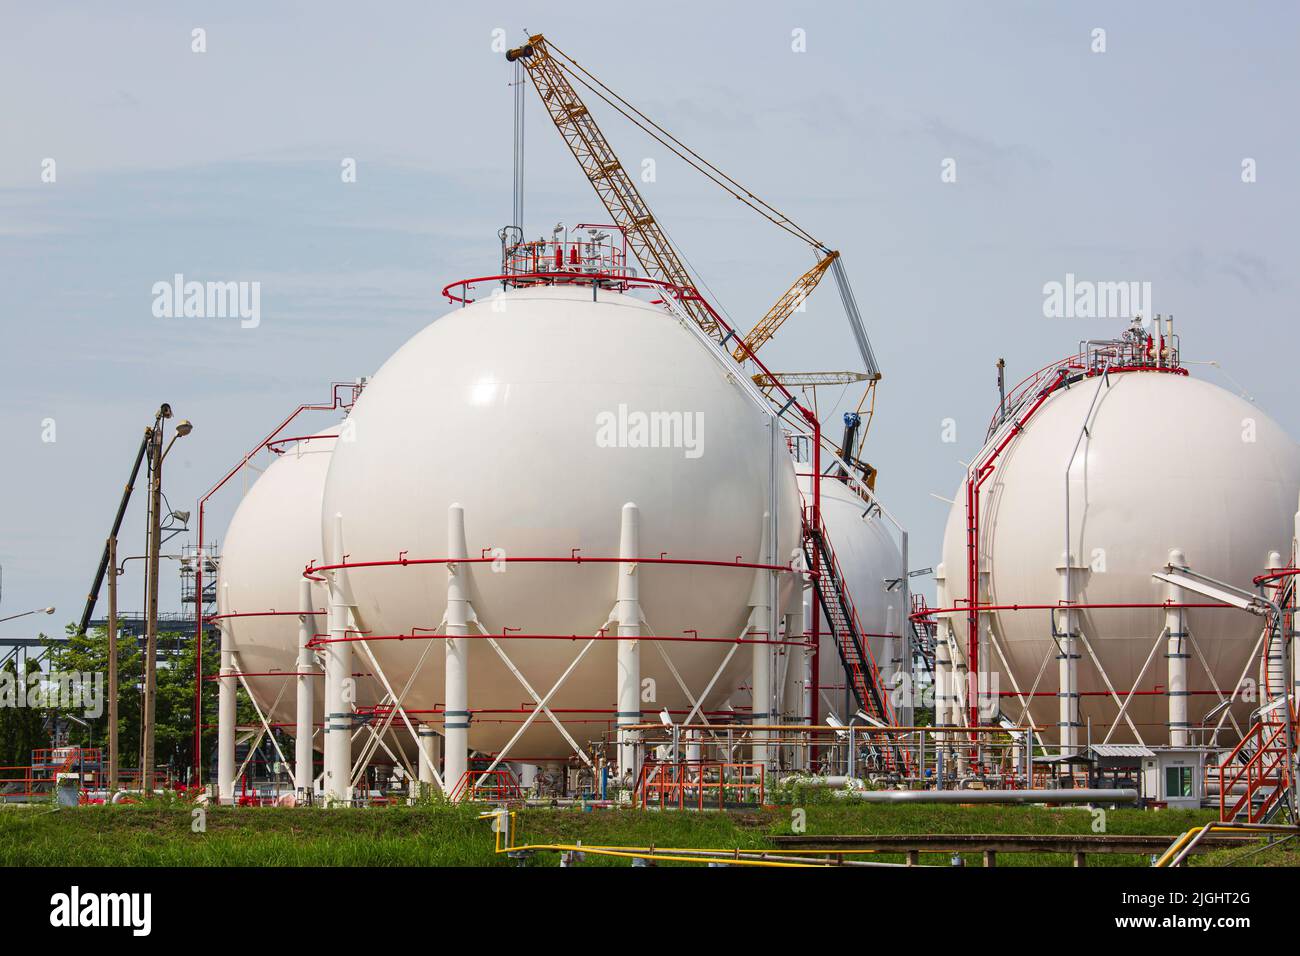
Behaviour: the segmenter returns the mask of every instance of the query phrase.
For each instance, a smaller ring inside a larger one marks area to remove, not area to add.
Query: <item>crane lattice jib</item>
[[[682,289],[695,290],[695,283],[666,235],[659,225],[607,140],[569,80],[561,64],[550,54],[543,35],[536,35],[526,45],[508,52],[507,59],[522,63],[552,120],[616,224],[625,230],[628,243],[649,277],[668,282]],[[721,343],[723,333],[703,304],[687,295],[681,303],[691,317],[710,336]]]
[[[753,375],[752,380],[761,388],[775,388],[778,384],[788,387],[813,387],[835,385],[844,385],[871,380],[872,376],[866,373],[849,371],[821,372],[763,373]]]
[[[745,337],[744,344],[733,351],[736,361],[742,361],[772,338],[787,319],[799,309],[819,283],[826,271],[840,254],[832,251],[819,259],[809,270],[799,277]]]

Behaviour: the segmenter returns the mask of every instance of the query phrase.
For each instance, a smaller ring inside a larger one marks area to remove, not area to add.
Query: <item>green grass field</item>
[[[205,832],[193,833],[190,807],[183,805],[129,805],[55,810],[49,807],[0,806],[0,866],[506,866],[514,863],[493,851],[493,835],[476,807],[427,806],[357,810],[208,808]],[[515,843],[718,848],[747,850],[773,848],[772,836],[792,833],[790,807],[728,812],[583,811],[576,809],[529,809],[518,813]],[[1031,807],[877,806],[836,803],[808,804],[806,822],[808,834],[897,833],[1092,833],[1092,815],[1086,810]],[[1209,811],[1146,811],[1119,809],[1107,813],[1107,833],[1174,835],[1213,818]],[[1297,865],[1300,851],[1288,848],[1247,855],[1244,847],[1197,856],[1194,865]],[[1070,865],[1064,854],[999,854],[998,865]],[[1146,856],[1092,854],[1089,866],[1147,866]],[[584,866],[628,866],[629,860],[587,856]],[[556,865],[555,852],[535,853],[531,865]],[[922,855],[922,864],[950,865],[947,855]],[[898,862],[898,855],[878,854],[862,858]],[[968,854],[967,865],[979,866],[979,854]]]

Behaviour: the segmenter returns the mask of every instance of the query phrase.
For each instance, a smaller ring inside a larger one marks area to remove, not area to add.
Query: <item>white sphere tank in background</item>
[[[618,557],[624,503],[639,507],[641,557],[763,563],[764,515],[776,500],[776,564],[789,565],[800,546],[799,500],[793,466],[778,433],[775,450],[766,415],[688,329],[663,309],[625,295],[570,286],[513,290],[451,312],[415,335],[375,375],[351,412],[355,440],[338,445],[329,466],[322,516],[327,555],[331,553],[335,515],[342,515],[343,547],[351,562],[447,557],[449,506],[462,505],[469,557]],[[468,564],[472,609],[540,695],[548,691],[596,630],[610,622],[617,594],[618,564],[526,563]],[[746,569],[640,563],[638,567],[644,636],[735,638],[745,629],[755,571]],[[447,567],[441,564],[352,569],[347,573],[359,628],[377,636],[438,627],[446,609]],[[471,748],[494,753],[512,736],[533,705],[530,695],[484,639],[471,639],[468,666]],[[581,746],[612,730],[616,698],[616,642],[602,639],[588,652],[548,704]],[[640,655],[643,712],[686,711],[691,705],[652,640],[642,641]],[[694,696],[700,695],[733,644],[665,642],[661,646]],[[416,712],[438,709],[444,702],[444,651],[439,638],[405,704]],[[393,686],[404,687],[428,641],[376,641],[371,645]],[[511,752],[512,759],[561,758],[572,751],[548,719],[541,715]],[[639,415],[676,412],[684,425],[672,447],[641,447]],[[704,703],[713,709],[748,678],[751,647],[738,651]],[[793,574],[780,574],[782,606],[796,593]],[[508,634],[577,635],[575,640],[526,639]]]
[[[842,479],[823,477],[821,481],[821,512],[826,534],[845,579],[878,670],[887,687],[894,666],[893,657],[902,653],[897,643],[888,646],[885,635],[898,635],[904,621],[902,588],[888,591],[886,582],[902,576],[902,560],[900,548],[879,510],[851,490]],[[823,698],[818,705],[822,723],[828,711],[846,724],[856,711],[844,712],[845,671],[833,637],[825,633],[825,620],[823,616],[818,669]],[[799,485],[806,502],[812,503],[812,477],[800,476]],[[850,697],[850,708],[856,708],[855,698]]]
[[[1070,548],[1075,566],[1072,600],[1082,604],[1158,604],[1166,600],[1166,585],[1151,574],[1164,571],[1171,549],[1181,549],[1191,570],[1252,591],[1252,578],[1264,570],[1271,550],[1289,554],[1300,468],[1297,443],[1257,407],[1214,384],[1170,372],[1128,371],[1109,375],[1109,388],[1090,376],[1049,397],[997,461],[980,494],[980,557],[988,578],[988,604],[1056,605],[1062,597],[1062,555],[1066,548],[1066,471],[1095,395],[1097,408],[1069,473]],[[1120,695],[1128,693],[1164,627],[1165,611],[1157,607],[1079,610],[1076,621]],[[1186,625],[1221,690],[1229,694],[1246,666],[1261,629],[1261,619],[1238,610],[1190,609]],[[1048,610],[994,612],[991,623],[1022,691],[1029,691],[1047,655],[1055,655]],[[1146,743],[1168,743],[1165,650],[1163,642],[1127,710]],[[967,596],[966,489],[963,480],[949,516],[943,548],[948,605],[960,605]],[[1082,724],[1091,718],[1094,743],[1104,738],[1118,710],[1081,642],[1077,667]],[[1218,701],[1195,649],[1188,650],[1189,720],[1194,727]],[[1052,659],[1044,675],[1032,707],[1035,723],[1056,729],[1058,668]],[[992,648],[984,668],[999,673],[999,691],[1013,690]],[[966,647],[967,619],[961,611],[951,616],[962,647]],[[1001,697],[1001,709],[1014,719],[1022,709],[1015,697]],[[1133,732],[1122,722],[1110,740],[1131,743]],[[1210,603],[1188,591],[1187,603]]]
[[[298,671],[299,591],[303,569],[311,562],[321,563],[320,505],[330,458],[336,443],[335,437],[318,437],[286,447],[246,492],[231,521],[224,540],[217,581],[218,614],[260,615],[223,618],[220,624],[232,637],[242,673],[261,675],[282,672],[292,675]],[[252,676],[245,678],[267,719],[284,725],[287,732],[292,733],[296,703],[295,681],[292,677]],[[312,582],[312,606],[318,610],[326,609],[327,593],[322,584]],[[320,688],[315,689],[317,720],[321,718],[323,696]],[[324,615],[315,619],[318,632],[326,628]],[[339,425],[321,430],[323,435],[337,435]],[[292,613],[263,616],[269,611]]]

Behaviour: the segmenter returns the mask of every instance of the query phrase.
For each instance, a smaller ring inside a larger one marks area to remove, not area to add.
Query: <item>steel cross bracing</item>
[[[685,289],[696,289],[696,283],[568,78],[562,66],[551,54],[543,37],[537,34],[519,52],[518,62],[523,64],[551,118],[616,225],[624,229],[628,243],[647,274]],[[722,341],[722,330],[702,303],[686,295],[681,301],[691,318],[714,340]]]

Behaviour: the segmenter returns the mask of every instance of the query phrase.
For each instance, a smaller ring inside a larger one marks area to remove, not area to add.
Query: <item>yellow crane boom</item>
[[[693,294],[681,298],[681,304],[700,327],[716,341],[722,342],[722,331],[707,308],[698,300],[694,281],[678,254],[560,65],[550,52],[543,34],[531,36],[527,44],[507,52],[507,59],[522,64],[555,125],[615,223],[625,231],[629,245],[649,277],[670,283]]]
[[[785,292],[744,338],[744,345],[737,346],[732,355],[738,361],[742,361],[772,338],[785,321],[797,310],[816,287],[827,270],[838,257],[839,252],[831,251],[823,256],[806,272],[795,280],[791,287]]]
[[[543,34],[536,34],[523,45],[508,51],[505,57],[525,70],[549,115],[614,222],[623,231],[647,277],[675,286],[682,307],[704,332],[724,347],[733,345],[734,331],[724,334],[725,326],[703,299],[686,264],[651,211],[574,86],[575,81],[740,202],[785,231],[809,244],[819,256],[815,265],[799,277],[744,338],[731,349],[735,359],[741,362],[773,337],[830,270],[835,276],[844,307],[867,373],[860,381],[877,382],[881,376],[845,272],[841,257],[777,209],[698,154],[612,90],[558,47],[550,46]],[[776,376],[764,390],[785,386]],[[869,387],[864,404],[875,391]]]

